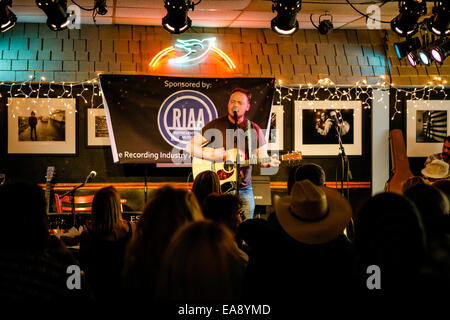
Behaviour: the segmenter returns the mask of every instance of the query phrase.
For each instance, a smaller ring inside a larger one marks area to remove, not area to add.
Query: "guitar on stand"
[[[55,167],[53,166],[49,166],[48,168],[47,166],[46,179],[45,195],[46,203],[46,214],[48,215],[50,211],[50,199],[51,185],[51,181],[53,180],[55,172]]]
[[[234,161],[228,160],[224,162],[217,162],[199,158],[195,157],[192,157],[192,168],[193,178],[195,179],[197,175],[204,171],[210,170],[216,172],[219,177],[220,183],[222,186],[226,183],[231,183],[232,185],[236,183],[237,165]],[[239,165],[240,168],[255,164],[268,163],[271,161],[271,158],[265,158],[254,160],[244,160],[244,152],[240,151],[239,154],[240,158]],[[302,160],[302,152],[293,152],[286,154],[282,155],[279,159],[281,161],[297,161]],[[231,149],[227,151],[227,159],[236,159],[237,149]]]

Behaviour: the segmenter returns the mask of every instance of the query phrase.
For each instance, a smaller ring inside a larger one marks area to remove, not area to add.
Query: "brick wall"
[[[7,32],[0,35],[0,81],[26,81],[31,74],[38,79],[44,75],[48,81],[81,81],[95,78],[98,73],[117,73],[192,76],[219,76],[274,77],[286,84],[297,84],[316,83],[319,78],[328,77],[338,84],[352,84],[359,80],[365,79],[370,83],[378,83],[378,76],[387,74],[387,62],[389,62],[393,83],[400,85],[424,85],[436,76],[442,76],[446,78],[450,75],[450,58],[439,69],[435,66],[412,68],[406,60],[398,61],[392,43],[403,40],[391,32],[387,32],[387,45],[385,45],[385,30],[335,30],[326,35],[321,35],[315,30],[300,30],[291,37],[282,37],[267,29],[207,28],[192,28],[183,35],[173,35],[156,26],[102,25],[82,25],[81,29],[67,30],[52,33],[45,24],[28,24],[20,23]],[[175,43],[176,38],[202,38],[216,36],[218,46],[232,58],[238,69],[232,73],[223,62],[212,56],[203,63],[195,66],[175,67],[163,61],[157,69],[150,70],[148,64],[153,56],[161,50]]]

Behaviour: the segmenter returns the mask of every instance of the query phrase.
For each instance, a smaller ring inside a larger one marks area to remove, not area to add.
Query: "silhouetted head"
[[[121,209],[120,196],[117,190],[113,186],[109,186],[101,189],[97,191],[93,199],[92,206],[92,211],[91,215],[92,219],[92,223],[91,227],[94,232],[100,235],[107,235],[111,233],[116,225],[121,219]]]
[[[437,188],[444,193],[447,197],[450,202],[450,179],[442,179],[433,183],[432,185]]]
[[[192,187],[192,191],[195,195],[197,197],[198,203],[202,206],[205,199],[209,194],[214,193],[220,194],[221,192],[220,180],[216,172],[209,170],[202,172],[198,174],[194,180]]]
[[[0,185],[0,202],[2,205],[2,222],[4,226],[0,235],[0,246],[1,250],[8,250],[19,251],[28,250],[33,251],[45,249],[49,236],[46,209],[46,201],[44,191],[38,185],[25,182],[10,182]]]
[[[394,284],[397,277],[401,283],[408,280],[407,277],[412,274],[416,275],[423,262],[426,249],[425,234],[418,210],[410,200],[400,195],[386,192],[375,195],[363,204],[355,220],[355,236],[354,241],[357,254],[359,256],[362,270],[371,265],[379,266],[384,277],[387,288]]]
[[[243,220],[242,217],[241,207],[242,207],[240,199],[236,196],[231,194],[223,194],[219,195],[214,193],[209,195],[204,201],[203,210],[204,217],[225,225],[235,234],[237,233],[238,227]]]
[[[407,197],[415,204],[421,216],[428,237],[438,236],[444,232],[442,222],[443,216],[448,215],[449,213],[449,202],[446,196],[436,187],[426,184],[418,184],[408,189],[404,194]]]
[[[157,299],[183,301],[218,301],[239,299],[241,295],[245,264],[240,257],[232,234],[223,226],[212,221],[191,222],[179,230],[174,236],[165,254],[158,279],[156,294]]]
[[[409,178],[402,183],[402,193],[404,194],[406,190],[418,184],[427,184],[426,180],[423,177],[419,176],[414,176]]]
[[[288,178],[287,184],[288,194],[290,194],[293,186],[297,181],[301,181],[307,179],[313,183],[318,186],[323,186],[325,183],[325,173],[321,166],[313,163],[303,163],[305,164],[300,164],[293,167],[290,172]]]

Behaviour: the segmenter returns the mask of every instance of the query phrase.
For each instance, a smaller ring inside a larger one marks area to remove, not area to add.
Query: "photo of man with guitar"
[[[260,163],[261,167],[278,167],[280,162],[276,156],[269,157],[267,151],[267,143],[262,131],[258,125],[246,118],[246,112],[250,110],[251,92],[241,88],[236,88],[231,92],[228,104],[228,114],[213,120],[206,124],[199,133],[194,136],[187,149],[193,156],[193,168],[194,178],[197,173],[206,170],[212,170],[218,173],[221,183],[239,181],[237,190],[242,202],[246,218],[252,218],[255,205],[251,180],[252,164]],[[240,173],[236,180],[236,172]]]

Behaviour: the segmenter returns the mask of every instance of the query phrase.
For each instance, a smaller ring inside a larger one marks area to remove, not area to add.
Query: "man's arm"
[[[278,156],[276,155],[269,157],[267,150],[267,144],[265,144],[261,146],[256,150],[258,159],[265,159],[269,158],[270,160],[270,162],[261,163],[261,167],[277,167],[279,166],[281,162],[278,160]]]
[[[189,144],[187,145],[186,150],[192,155],[197,158],[204,159],[212,161],[224,161],[226,158],[226,153],[224,148],[217,148],[219,149],[208,147],[202,147],[210,141],[206,139],[200,134],[202,133],[197,133],[191,140]]]

